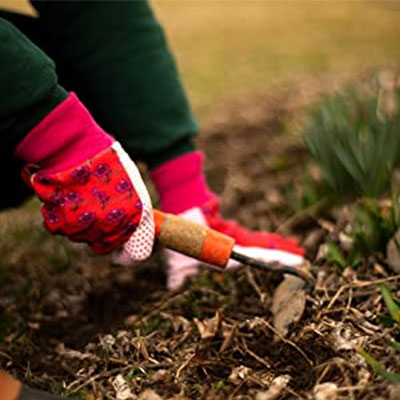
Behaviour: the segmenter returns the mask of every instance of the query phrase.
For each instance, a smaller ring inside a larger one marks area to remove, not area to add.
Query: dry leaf
[[[394,384],[390,386],[389,393],[389,400],[396,400],[400,399],[400,384]]]
[[[400,244],[400,230],[398,230],[394,236],[389,242],[387,246],[387,261],[390,268],[396,273],[400,273],[400,255],[398,247],[397,243],[398,244]]]
[[[329,338],[333,348],[337,351],[349,350],[353,350],[363,346],[367,338],[358,334],[357,335],[350,329],[340,322],[338,322],[336,326],[329,335],[328,338]]]
[[[92,393],[88,393],[90,394],[87,394],[85,400],[103,400],[104,398],[103,394],[101,393],[99,393],[96,395]]]
[[[147,389],[143,392],[142,392],[138,398],[138,400],[163,400],[156,392],[150,389]]]
[[[85,353],[78,351],[70,349],[65,348],[64,343],[60,343],[56,346],[56,350],[58,354],[64,357],[69,358],[73,358],[81,360],[89,359],[94,361],[98,361],[99,359],[96,355],[86,352]]]
[[[300,278],[290,275],[285,275],[284,279],[276,289],[273,298],[272,306],[273,320],[273,324],[275,328],[282,336],[286,336],[291,323],[299,321],[304,311],[306,299],[304,288],[305,282]]]
[[[135,397],[131,392],[131,391],[128,384],[121,374],[119,374],[113,379],[111,383],[116,393],[116,400],[123,400],[134,399]]]
[[[223,327],[223,337],[225,338],[219,350],[220,353],[222,353],[226,351],[231,345],[233,341],[236,334],[237,328],[237,324],[236,324],[228,329],[224,329],[224,324]]]
[[[194,322],[196,325],[202,339],[204,340],[213,338],[216,334],[219,328],[221,321],[221,315],[219,311],[217,311],[214,317],[206,320],[202,321],[196,318],[194,318]]]
[[[336,400],[337,396],[337,385],[334,383],[330,382],[326,382],[315,386],[314,390],[313,391],[314,396],[314,400]]]
[[[258,392],[256,395],[255,400],[273,400],[278,399],[282,392],[287,386],[291,378],[289,375],[283,375],[275,378],[267,392]]]
[[[150,376],[150,380],[152,384],[157,383],[164,383],[170,380],[171,378],[171,372],[165,369],[160,369]]]
[[[233,369],[229,377],[228,378],[229,381],[237,385],[241,384],[246,377],[248,376],[251,371],[251,369],[242,365],[238,367]]]
[[[108,334],[107,335],[101,336],[100,335],[100,340],[99,338],[101,344],[104,348],[111,349],[114,344],[115,344],[116,340],[112,335]]]

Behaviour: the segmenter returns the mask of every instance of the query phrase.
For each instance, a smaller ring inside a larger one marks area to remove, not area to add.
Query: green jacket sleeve
[[[67,93],[57,82],[57,77],[54,64],[45,54],[11,24],[0,17],[0,92],[1,96],[0,107],[0,139],[2,155],[11,156],[17,145],[28,132],[46,115],[67,97]]]
[[[48,36],[58,48],[60,58],[75,78],[75,89],[101,126],[119,139],[132,157],[145,160],[150,166],[155,166],[180,153],[192,150],[193,146],[191,140],[198,129],[179,78],[175,63],[167,44],[162,28],[154,17],[147,0],[131,0],[123,1],[31,1],[39,14],[40,22]]]

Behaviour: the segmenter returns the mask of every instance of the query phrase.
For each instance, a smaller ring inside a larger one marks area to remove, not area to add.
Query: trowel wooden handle
[[[216,231],[201,225],[192,222],[171,214],[167,214],[154,209],[155,230],[157,239],[161,244],[170,249],[199,260],[203,262],[208,263],[224,268],[227,264],[231,255],[235,243],[233,239]]]

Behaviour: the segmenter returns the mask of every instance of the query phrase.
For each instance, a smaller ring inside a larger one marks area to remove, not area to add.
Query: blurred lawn
[[[225,99],[265,89],[282,80],[334,71],[343,72],[369,66],[389,64],[396,64],[400,59],[400,4],[395,2],[295,1],[163,0],[152,0],[158,16],[167,31],[170,43],[178,59],[179,65],[193,105],[201,117],[205,117],[212,107]],[[0,4],[19,9],[27,9],[27,3],[19,0],[0,0]]]

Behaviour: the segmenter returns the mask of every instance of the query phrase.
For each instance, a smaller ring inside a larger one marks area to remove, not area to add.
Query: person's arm
[[[8,156],[12,154],[17,145],[26,134],[30,130],[46,115],[67,97],[67,92],[58,84],[54,62],[48,57],[27,38],[11,24],[0,17],[0,93],[1,97],[0,106],[0,141],[3,155]]]
[[[57,48],[63,64],[68,66],[80,89],[79,94],[101,125],[119,139],[131,156],[146,161],[152,168],[172,158],[195,149],[191,141],[198,129],[182,87],[174,60],[168,48],[163,30],[155,18],[147,0],[131,0],[129,1],[88,1],[84,2],[44,1],[31,1],[38,12],[42,26]]]
[[[58,84],[54,63],[31,42],[9,23],[0,18],[0,87],[2,98],[0,105],[0,127],[3,149],[8,146],[9,156],[13,155],[27,164],[36,166],[29,182],[41,201],[45,227],[50,233],[65,235],[71,240],[89,244],[96,253],[105,254],[120,248],[117,259],[122,263],[143,260],[151,254],[154,237],[154,226],[151,201],[137,168],[118,142],[99,126],[74,93],[67,94]]]

